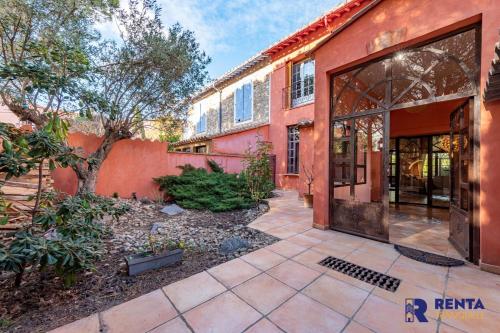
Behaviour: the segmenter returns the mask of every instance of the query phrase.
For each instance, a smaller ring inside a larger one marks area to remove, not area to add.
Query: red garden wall
[[[168,152],[168,144],[156,141],[140,140],[124,140],[115,144],[108,157],[104,162],[98,175],[96,193],[100,195],[109,196],[116,192],[120,197],[129,198],[134,191],[139,198],[144,197],[154,199],[160,196],[157,185],[153,182],[153,178],[166,175],[175,175],[180,173],[179,165],[191,164],[196,167],[207,167],[207,158],[214,160],[230,173],[239,173],[243,168],[243,157],[239,155],[212,154],[208,155],[203,154]],[[77,179],[75,173],[69,168],[64,169],[60,168],[53,171],[54,188],[64,193],[75,194],[77,187]],[[71,133],[68,139],[70,146],[81,147],[84,155],[94,151],[102,139],[93,135],[87,135],[80,133]]]

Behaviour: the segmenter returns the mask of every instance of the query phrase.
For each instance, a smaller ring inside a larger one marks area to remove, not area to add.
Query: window
[[[314,61],[310,59],[296,64],[292,65],[291,82],[291,106],[293,107],[301,105],[311,101],[314,99]]]
[[[205,145],[201,145],[203,146],[197,146],[193,149],[195,149],[195,153],[206,153],[207,151],[207,146]]]
[[[253,108],[253,89],[252,82],[247,83],[236,89],[234,106],[235,112],[235,123],[240,123],[252,120]]]
[[[196,124],[196,133],[202,133],[206,131],[206,127],[207,123],[206,114],[205,110],[202,108],[202,104],[200,102],[195,108],[196,115],[197,119]]]
[[[299,128],[296,126],[289,126],[288,129],[288,144],[287,173],[292,174],[298,174],[299,172]]]

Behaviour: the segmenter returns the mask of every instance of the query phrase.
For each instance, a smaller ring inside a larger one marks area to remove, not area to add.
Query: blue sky
[[[185,28],[194,31],[202,49],[213,59],[208,68],[211,78],[216,78],[230,69],[238,65],[255,54],[316,18],[345,0],[158,0],[162,8],[162,19],[164,24],[168,26],[178,22]],[[99,29],[107,36],[115,29],[103,26]],[[122,0],[126,4],[128,0]]]

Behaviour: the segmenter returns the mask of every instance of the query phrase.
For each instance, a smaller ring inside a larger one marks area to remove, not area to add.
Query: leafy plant
[[[240,175],[221,172],[215,172],[209,173],[203,168],[198,169],[189,164],[181,167],[182,171],[181,176],[167,176],[156,178],[153,180],[160,185],[160,190],[166,192],[169,196],[173,197],[178,204],[185,208],[198,210],[207,209],[214,212],[228,211],[238,209],[244,209],[252,207],[254,203],[248,190],[245,178]]]
[[[274,184],[272,180],[272,172],[270,162],[269,155],[272,150],[272,146],[271,143],[263,141],[259,139],[256,144],[256,149],[252,150],[250,147],[246,152],[245,161],[246,167],[243,172],[252,199],[258,202],[270,196],[271,192],[274,188]]]
[[[170,239],[166,239],[150,235],[148,238],[147,247],[144,249],[146,253],[151,253],[155,255],[158,255],[167,251],[178,249],[185,249],[186,245],[184,241],[175,241]]]

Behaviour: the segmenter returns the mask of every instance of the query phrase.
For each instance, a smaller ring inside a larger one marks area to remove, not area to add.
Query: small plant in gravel
[[[238,209],[248,209],[256,203],[252,200],[245,178],[240,175],[225,173],[222,168],[214,162],[209,164],[213,172],[209,172],[202,168],[196,168],[191,165],[181,166],[182,172],[180,176],[166,176],[153,179],[160,185],[160,190],[166,192],[166,194],[174,198],[177,204],[184,208],[201,210],[207,209],[213,212],[220,212]]]

